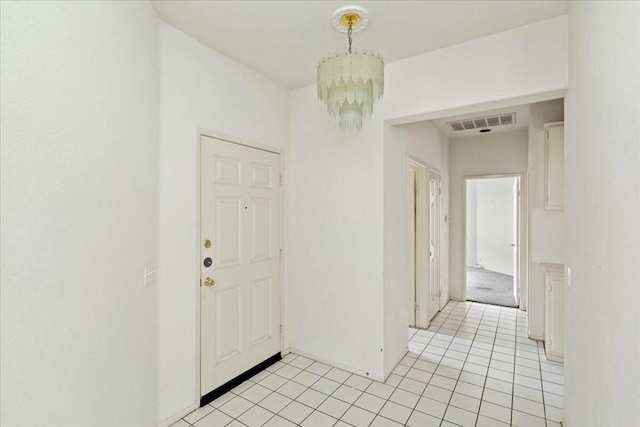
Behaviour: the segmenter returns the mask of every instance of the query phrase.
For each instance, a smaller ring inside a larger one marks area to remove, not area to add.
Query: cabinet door
[[[545,141],[545,209],[550,210],[560,210],[564,209],[564,124],[552,124],[546,126]]]
[[[564,351],[564,280],[563,276],[551,275],[547,275],[545,282],[546,287],[545,310],[545,346],[548,360],[563,361]]]

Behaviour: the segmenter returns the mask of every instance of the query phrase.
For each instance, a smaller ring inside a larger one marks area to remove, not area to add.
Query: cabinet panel
[[[564,123],[545,124],[545,209],[550,210],[564,210]]]

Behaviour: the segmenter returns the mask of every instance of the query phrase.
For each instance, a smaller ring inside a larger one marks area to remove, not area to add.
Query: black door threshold
[[[241,374],[219,387],[201,397],[200,403],[200,407],[207,405],[209,403],[258,373],[264,370],[268,367],[282,359],[281,353],[277,353],[259,364]]]

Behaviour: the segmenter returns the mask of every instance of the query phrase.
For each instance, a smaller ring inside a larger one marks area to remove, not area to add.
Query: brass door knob
[[[215,280],[209,277],[207,277],[206,279],[205,277],[203,284],[207,287],[213,287],[215,284]]]

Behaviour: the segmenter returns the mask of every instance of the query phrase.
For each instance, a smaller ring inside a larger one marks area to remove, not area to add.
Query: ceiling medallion
[[[373,111],[373,103],[383,95],[384,89],[384,61],[380,55],[367,51],[352,51],[352,33],[364,29],[368,24],[368,13],[365,9],[355,6],[348,6],[337,10],[334,14],[332,22],[335,29],[348,35],[348,50],[344,52],[337,52],[322,59],[318,64],[317,77],[317,88],[318,98],[325,104],[330,115],[339,117],[339,126],[341,130],[361,128],[363,116],[370,116]]]

